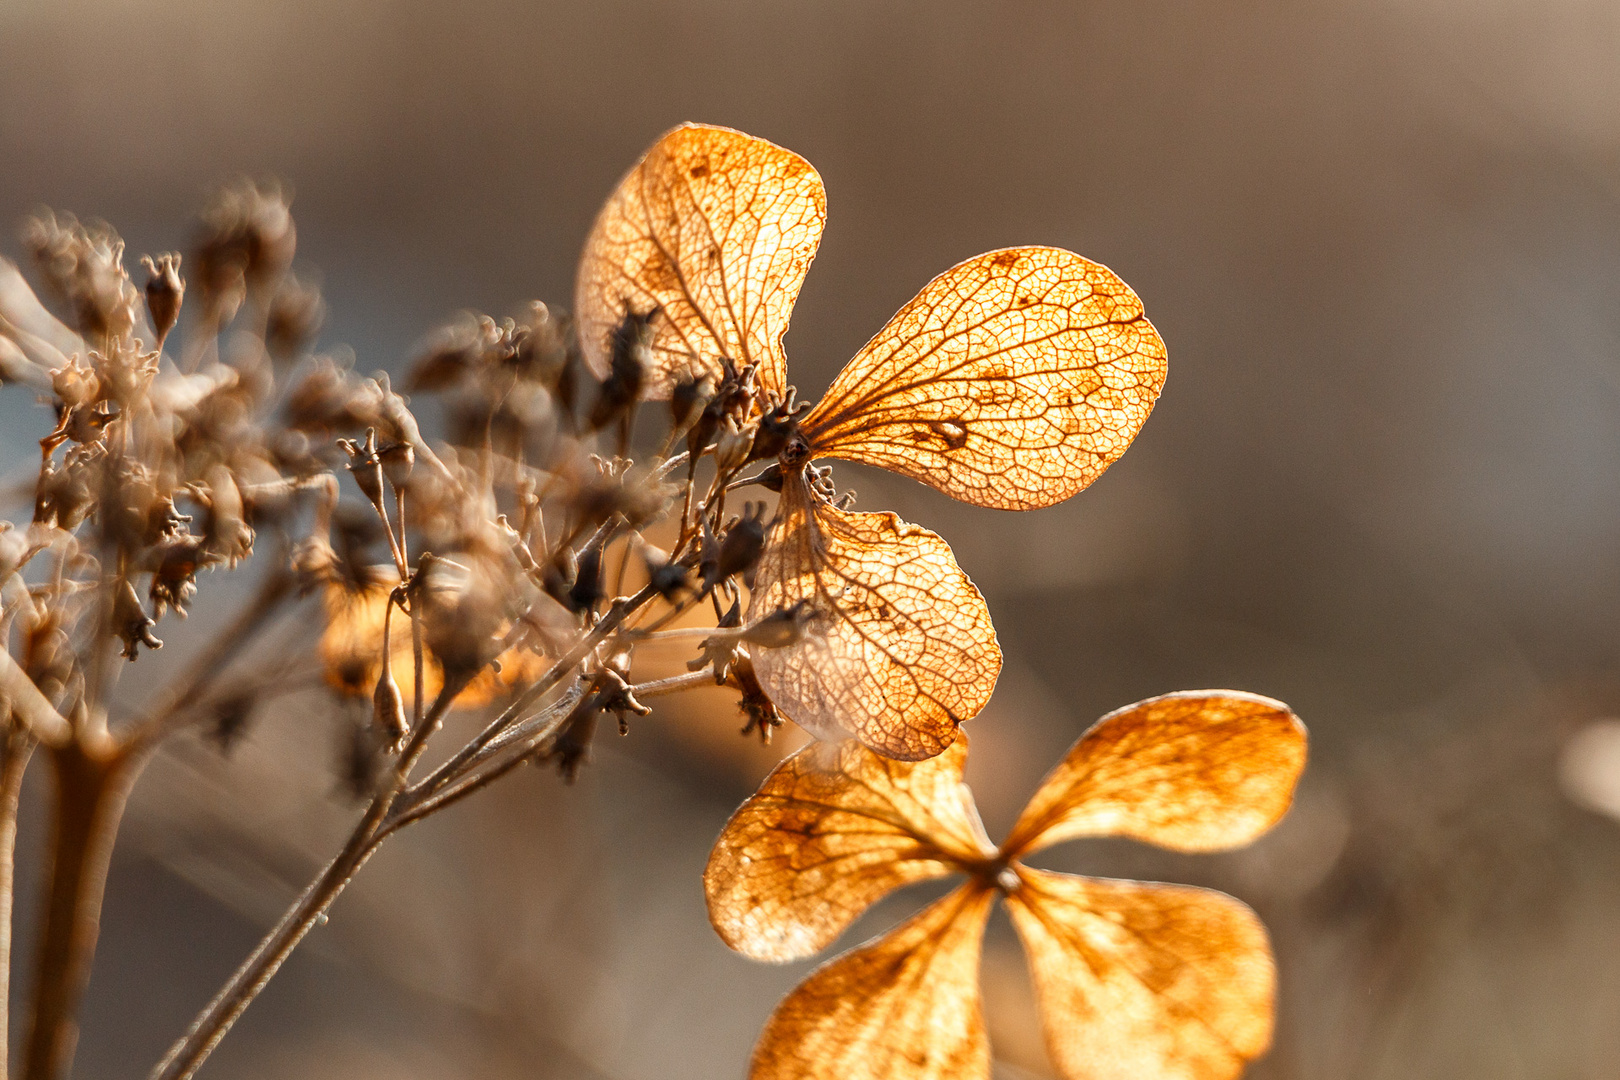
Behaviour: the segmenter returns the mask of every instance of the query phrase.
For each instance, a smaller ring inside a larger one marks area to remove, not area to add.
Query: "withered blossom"
[[[962,739],[933,759],[910,764],[886,759],[855,742],[813,744],[786,760],[733,816],[716,843],[704,878],[712,923],[727,945],[757,959],[780,962],[810,956],[830,943],[871,905],[901,885],[961,873],[969,881],[890,932],[818,968],[777,1006],[754,1051],[750,1080],[967,1080],[990,1077],[990,1049],[980,1005],[977,967],[985,922],[996,897],[1004,899],[1030,960],[1051,1059],[1065,1080],[1228,1080],[1270,1045],[1276,972],[1264,928],[1250,909],[1225,894],[1182,886],[1080,877],[1031,868],[1022,860],[1044,847],[1078,837],[1121,836],[1188,853],[1244,846],[1265,832],[1287,811],[1306,756],[1306,731],[1285,704],[1232,691],[1198,691],[1150,699],[1109,714],[1086,732],[1044,781],[1000,847],[988,841],[962,774],[968,748]]]
[[[576,303],[583,357],[598,377],[610,379],[630,326],[646,353],[646,395],[669,399],[700,379],[724,386],[746,370],[756,390],[738,414],[715,418],[716,467],[727,477],[749,460],[778,459],[782,496],[751,594],[750,619],[805,601],[819,616],[810,633],[792,647],[758,650],[753,662],[761,684],[781,710],[821,739],[853,736],[887,756],[912,760],[939,754],[988,700],[1000,667],[1000,653],[984,602],[940,537],[886,513],[850,513],[814,483],[807,470],[812,458],[833,457],[879,465],[977,505],[1029,510],[1064,500],[1095,480],[1124,450],[1146,419],[1165,379],[1165,349],[1133,292],[1106,268],[1055,247],[1009,248],[968,259],[932,281],[866,344],[814,407],[794,402],[782,342],[794,301],[817,248],[827,211],[821,180],[806,160],[772,143],[724,128],[684,124],[663,136],[619,183],[592,228],[579,272]]]

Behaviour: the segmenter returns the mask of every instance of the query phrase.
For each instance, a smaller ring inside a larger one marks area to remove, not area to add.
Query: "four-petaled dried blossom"
[[[1028,510],[1061,501],[1088,485],[1121,455],[1144,423],[1165,381],[1165,350],[1135,294],[1112,272],[1073,253],[1043,246],[1006,249],[971,258],[934,279],[851,360],[823,398],[800,420],[787,383],[782,339],[795,298],[817,248],[825,217],[825,197],[818,174],[803,158],[766,141],[724,128],[685,125],[664,135],[622,181],[603,208],[587,241],[575,297],[584,360],[600,377],[609,374],[613,339],[628,313],[655,305],[661,316],[649,327],[646,395],[662,399],[699,377],[721,384],[746,370],[758,388],[747,415],[726,418],[715,456],[723,476],[749,457],[757,433],[780,445],[782,499],[758,571],[751,603],[758,614],[809,601],[823,626],[794,647],[762,653],[754,662],[761,685],[785,713],[820,738],[855,737],[884,755],[913,761],[940,753],[990,698],[1001,659],[985,603],[938,536],[885,513],[848,513],[812,485],[805,472],[811,457],[835,457],[883,466],[980,506]]]
[[[962,872],[970,880],[894,930],[821,966],[777,1006],[754,1051],[750,1080],[968,1080],[990,1077],[990,1052],[979,1000],[978,964],[984,926],[995,897],[1002,896],[1029,957],[1051,1060],[1065,1080],[1229,1080],[1270,1044],[1275,968],[1265,930],[1250,908],[1222,893],[1180,886],[1079,877],[1030,868],[1021,859],[1048,845],[1080,837],[1121,836],[1184,852],[1212,852],[1245,845],[1266,831],[1286,812],[1307,754],[1305,728],[1282,702],[1229,691],[1202,691],[1152,698],[1106,716],[1082,736],[1040,787],[999,849],[988,842],[962,775],[968,749],[961,739],[935,759],[909,764],[883,758],[855,742],[813,744],[781,764],[726,825],[704,874],[711,921],[727,945],[757,959],[780,962],[807,957],[829,944],[869,906],[901,885]]]

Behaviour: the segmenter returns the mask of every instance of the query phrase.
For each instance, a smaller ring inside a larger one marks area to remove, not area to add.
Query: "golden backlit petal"
[[[1232,691],[1186,691],[1149,699],[1111,713],[1082,735],[1063,760],[1044,780],[1002,848],[1014,857],[1067,839],[1085,836],[1124,836],[1180,851],[1203,852],[1242,846],[1265,832],[1287,811],[1308,753],[1305,727],[1285,704],[1261,696]]]
[[[740,366],[757,362],[760,387],[780,393],[785,387],[782,336],[788,327],[792,306],[818,246],[826,214],[825,194],[818,173],[801,157],[769,142],[726,128],[687,124],[667,132],[625,176],[602,209],[587,240],[576,287],[576,319],[585,360],[600,378],[609,372],[611,335],[628,313],[660,312],[652,323],[653,370],[649,371],[645,395],[664,399],[679,379],[707,374],[719,380],[724,355]]]
[[[776,1007],[754,1051],[749,1080],[988,1080],[990,1073],[989,1045],[981,1010],[978,971],[984,926],[994,894],[976,883],[968,883],[877,940],[824,964]]]
[[[958,724],[976,715],[990,698],[1002,661],[986,604],[940,536],[885,513],[851,513],[835,509],[809,492],[802,481],[790,476],[756,576],[749,617],[751,621],[804,600],[817,612],[803,641],[781,649],[754,649],[754,666],[761,684],[778,708],[821,739],[853,736],[885,756],[911,761],[936,755],[952,743]]]
[[[781,763],[731,818],[714,846],[704,877],[711,922],[727,945],[757,960],[786,961],[810,956],[827,946],[873,903],[901,885],[944,876],[973,861],[993,855],[961,775],[968,751],[961,737],[940,756],[916,763],[888,759],[853,741],[811,744]]]
[[[932,280],[852,359],[802,425],[813,454],[867,462],[915,478],[965,502],[1006,509],[1031,509],[1059,502],[1089,485],[1122,455],[1152,410],[1166,378],[1166,348],[1130,288],[1106,268],[1060,248],[1026,247],[990,252],[968,260]]]
[[[1019,867],[1020,888],[1007,896],[1008,910],[1029,957],[1051,1060],[1065,1080],[1229,1080],[1269,1047],[1274,1013],[1275,970],[1265,929],[1249,907],[1222,893],[1187,887],[1082,878]]]
[[[396,581],[384,580],[357,589],[341,583],[329,583],[321,594],[327,623],[317,646],[327,684],[337,693],[369,700],[380,675],[385,612]],[[510,648],[499,655],[496,665],[487,666],[455,697],[456,708],[481,706],[539,677],[550,666],[544,658],[524,648]],[[414,707],[414,657],[408,613],[396,610],[388,628],[392,669],[408,707]],[[430,652],[425,655],[423,697],[430,703],[443,686],[442,667]]]

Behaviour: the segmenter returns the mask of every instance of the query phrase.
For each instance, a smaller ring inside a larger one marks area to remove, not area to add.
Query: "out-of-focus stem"
[[[77,1039],[77,1012],[88,979],[97,941],[108,866],[131,783],[139,765],[129,769],[104,741],[85,744],[76,741],[50,752],[56,780],[49,883],[36,969],[33,1004],[22,1071],[23,1080],[62,1080],[68,1075]]]
[[[36,743],[25,731],[11,730],[6,734],[0,766],[0,1080],[8,1077],[10,1000],[15,872],[15,847],[22,780]]]

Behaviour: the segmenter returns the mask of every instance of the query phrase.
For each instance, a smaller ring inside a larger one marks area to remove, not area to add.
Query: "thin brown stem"
[[[425,742],[424,732],[436,726],[466,682],[447,684],[416,731],[391,776],[389,783],[377,794],[338,855],[305,890],[149,1075],[151,1080],[182,1080],[191,1077],[311,928],[320,919],[381,842],[380,828],[401,790],[412,763],[417,759]]]
[[[705,684],[714,685],[714,675],[710,669],[705,668],[695,672],[637,684],[630,688],[631,694],[638,699],[672,693],[701,686]]]
[[[619,599],[588,633],[584,636],[538,680],[524,691],[515,701],[460,750],[415,787],[429,793],[454,778],[487,744],[521,716],[536,701],[558,683],[624,622],[625,618],[652,599],[658,592],[649,584],[631,597]]]

